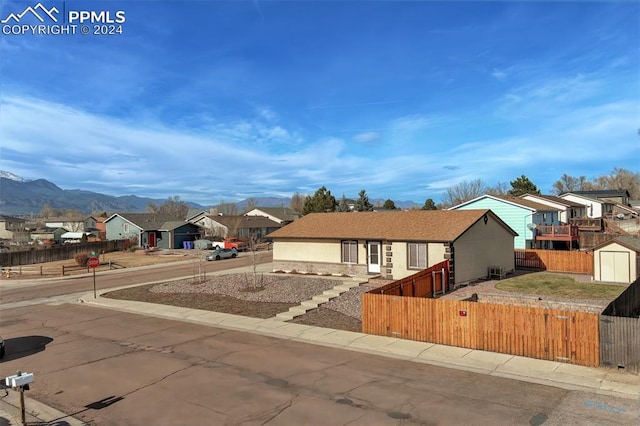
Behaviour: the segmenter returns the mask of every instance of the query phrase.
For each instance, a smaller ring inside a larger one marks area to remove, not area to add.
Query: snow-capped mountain
[[[27,181],[23,178],[15,174],[8,171],[0,170],[0,177],[12,180],[18,182],[25,182]]]

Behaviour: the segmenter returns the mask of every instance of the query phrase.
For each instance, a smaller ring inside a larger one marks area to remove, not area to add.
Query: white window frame
[[[407,269],[426,269],[428,264],[427,243],[421,242],[423,243],[407,243]],[[415,264],[412,264],[412,253],[415,253],[415,259]],[[423,251],[422,255],[420,252],[421,247]],[[424,263],[421,265],[421,261]]]
[[[346,240],[341,242],[341,262],[347,264],[357,264],[358,254],[358,241],[354,240]]]
[[[129,225],[128,223],[124,223],[123,226],[123,232],[125,233],[129,233]]]

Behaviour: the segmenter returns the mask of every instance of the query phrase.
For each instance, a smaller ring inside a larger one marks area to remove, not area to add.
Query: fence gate
[[[554,314],[552,320],[551,338],[553,345],[553,352],[552,356],[554,361],[565,362],[570,362],[573,358],[570,349],[570,341],[572,338],[572,322],[573,318],[563,314]]]
[[[602,366],[622,369],[636,374],[640,373],[640,318],[618,317],[612,316],[600,315],[600,362]]]

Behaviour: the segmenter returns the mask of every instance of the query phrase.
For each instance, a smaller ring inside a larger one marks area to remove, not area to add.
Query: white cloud
[[[382,137],[381,133],[377,132],[363,132],[354,136],[354,141],[364,143],[368,142],[372,142],[381,139]]]

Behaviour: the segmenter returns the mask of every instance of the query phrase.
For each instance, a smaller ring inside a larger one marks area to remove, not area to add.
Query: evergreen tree
[[[331,191],[327,190],[325,186],[323,186],[317,190],[313,196],[307,196],[304,203],[303,214],[318,212],[318,213],[325,212],[334,212],[336,209],[336,202],[335,197],[331,195]]]
[[[384,203],[382,207],[384,208],[382,209],[393,210],[397,209],[393,200],[389,199],[387,199]]]
[[[338,202],[337,211],[340,212],[350,212],[351,210],[349,207],[347,200],[344,194],[343,195],[339,203]]]
[[[427,199],[426,199],[424,204],[421,210],[437,210],[437,207],[433,200],[434,199],[429,198]]]
[[[508,194],[512,196],[520,196],[527,193],[532,194],[541,194],[540,190],[538,189],[536,185],[532,182],[524,175],[523,175],[515,180],[510,182],[512,189],[508,191]]]
[[[358,211],[373,211],[373,206],[370,202],[365,190],[363,188],[359,193],[359,197],[355,204],[355,210]]]

